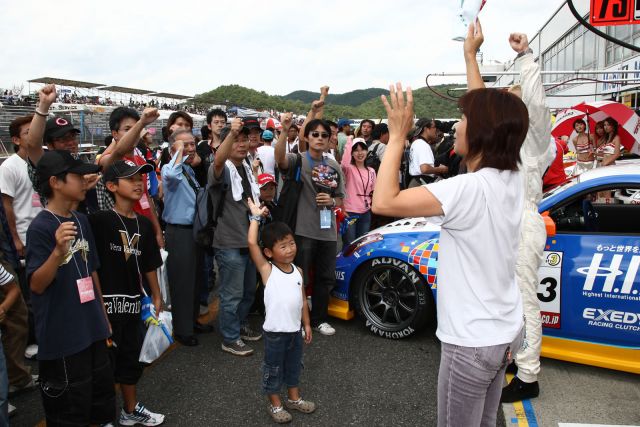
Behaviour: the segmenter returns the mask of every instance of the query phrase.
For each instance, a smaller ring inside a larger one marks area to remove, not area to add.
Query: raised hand
[[[404,143],[406,136],[413,127],[413,119],[414,115],[412,90],[408,86],[406,90],[406,102],[401,83],[397,83],[395,87],[392,84],[389,88],[390,92],[390,102],[383,94],[381,98],[387,112],[389,133],[390,137],[388,142],[397,141],[400,143]]]
[[[230,132],[235,136],[237,136],[241,131],[243,126],[243,122],[240,118],[236,117],[232,122]]]
[[[526,34],[520,33],[511,33],[509,39],[510,45],[515,52],[520,53],[528,49],[529,45],[528,39]]]
[[[45,110],[42,112],[46,112],[50,106],[52,104],[56,101],[57,95],[56,87],[52,84],[48,84],[43,87],[38,93],[39,97],[39,106],[41,110]]]
[[[324,100],[327,95],[328,95],[330,87],[325,85],[320,88],[321,100]]]
[[[257,205],[254,202],[252,198],[248,198],[247,201],[251,214],[251,215],[256,216],[265,216],[266,213],[268,213],[268,209],[266,207]]]
[[[281,115],[280,120],[283,129],[283,133],[287,133],[292,124],[293,118],[292,112],[288,112]]]
[[[146,126],[152,123],[160,117],[160,115],[157,108],[145,108],[142,114],[141,119],[142,123]]]
[[[484,40],[484,38],[480,22],[477,18],[475,23],[470,23],[468,27],[468,33],[464,41],[463,48],[465,56],[472,56],[475,58],[477,52],[481,46]]]

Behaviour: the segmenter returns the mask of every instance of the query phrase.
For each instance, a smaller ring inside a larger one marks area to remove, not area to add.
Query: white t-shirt
[[[16,219],[16,228],[19,236],[23,243],[26,244],[26,233],[31,222],[42,209],[38,195],[34,191],[32,183],[28,176],[27,163],[17,154],[13,154],[0,165],[0,189],[3,194],[13,197],[13,208]]]
[[[516,171],[501,171],[491,168],[484,168],[476,172],[461,175],[424,186],[441,202],[444,215],[438,218],[441,224],[438,259],[437,288],[438,307],[437,314],[438,326],[436,334],[442,342],[468,347],[492,346],[512,342],[523,326],[523,310],[521,296],[516,280],[516,267],[524,194],[521,173]]]
[[[416,176],[423,175],[420,169],[420,165],[425,164],[432,166],[434,166],[434,156],[430,146],[424,139],[417,139],[411,144],[410,153],[409,174],[412,176]]]
[[[272,264],[271,273],[265,285],[264,295],[265,313],[265,321],[263,325],[263,329],[268,332],[298,332],[301,328],[301,320],[303,304],[302,291],[303,280],[299,270],[295,265],[291,264],[292,271],[288,272],[281,271],[275,264]]]
[[[269,173],[267,174],[275,175],[275,159],[274,148],[271,146],[261,146],[257,148],[257,155],[261,162],[263,166],[264,173]]]

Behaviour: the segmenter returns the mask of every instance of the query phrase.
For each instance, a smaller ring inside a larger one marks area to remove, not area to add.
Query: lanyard
[[[136,246],[134,253],[134,248],[129,248],[134,256],[138,274],[139,285],[142,292],[144,296],[148,296],[147,295],[142,284],[142,277],[139,266],[138,259],[137,250]],[[124,228],[127,235],[127,239],[128,241],[130,236],[128,230],[120,214],[114,209],[111,210],[116,214]],[[137,244],[139,247],[141,237],[140,232],[138,217],[139,216],[135,215],[137,230],[138,239]]]
[[[85,259],[85,264],[87,275],[83,276],[79,268],[79,266],[75,257],[75,253],[72,252],[71,257],[73,259],[80,278],[86,277],[90,276],[88,268],[88,261],[89,260]],[[71,211],[72,216],[76,221],[80,230],[81,237],[82,241],[87,242],[84,238],[83,233],[82,226],[79,220],[73,212]],[[58,216],[48,209],[44,209],[48,212],[51,213],[54,218],[58,221],[61,226],[62,224]]]
[[[367,182],[365,186],[364,180],[361,173],[360,174],[360,170],[357,166],[355,167],[362,183],[363,189],[363,194],[358,194],[363,197],[365,204],[365,205],[367,209],[369,208],[369,204],[367,198],[371,196],[370,195],[367,191],[368,188],[370,183],[371,177],[370,172],[367,168],[366,175],[367,173]]]

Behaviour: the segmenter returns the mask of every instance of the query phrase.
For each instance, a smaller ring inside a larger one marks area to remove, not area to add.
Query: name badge
[[[150,206],[146,193],[143,193],[143,194],[139,202],[140,203],[140,207],[144,210],[146,210],[150,208]]]
[[[323,209],[321,210],[320,211],[320,228],[323,229],[327,229],[331,228],[332,222],[332,214],[333,214],[332,210],[328,209]]]
[[[31,202],[31,206],[34,207],[42,207],[39,195],[38,194],[34,192],[32,195]]]
[[[78,294],[79,292],[80,302],[84,304],[84,303],[89,302],[95,300],[94,288],[91,276],[83,278],[77,280]]]

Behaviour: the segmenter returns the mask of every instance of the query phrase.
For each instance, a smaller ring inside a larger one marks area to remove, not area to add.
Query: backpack
[[[283,184],[282,189],[279,196],[277,204],[271,213],[274,221],[280,221],[288,224],[295,234],[297,215],[298,203],[302,188],[303,183],[301,179],[302,159],[300,154],[296,152],[296,160],[294,165],[289,167],[286,174],[282,174]]]
[[[208,183],[205,188],[201,187],[197,189],[193,187],[196,194],[196,202],[194,219],[193,224],[193,233],[195,242],[201,246],[206,247],[211,247],[213,243],[213,239],[218,219],[222,214],[224,206],[226,194],[231,185],[230,172],[226,166],[223,173],[223,181],[221,185],[221,191],[218,190],[218,186],[212,186]]]
[[[377,175],[381,162],[378,153],[379,148],[382,143],[378,142],[376,145],[374,150],[369,150],[365,159],[365,166],[373,168]]]

